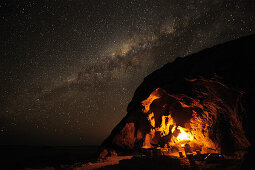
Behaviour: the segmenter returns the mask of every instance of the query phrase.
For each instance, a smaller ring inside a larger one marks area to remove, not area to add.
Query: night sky
[[[126,109],[136,89],[142,81],[144,77],[165,64],[172,61],[177,57],[181,57],[224,42],[255,33],[255,1],[235,0],[152,0],[132,0],[128,1],[120,0],[79,0],[21,1],[1,0],[0,5],[1,22],[0,52],[0,144],[13,145],[98,145],[108,136],[113,128],[126,114]]]

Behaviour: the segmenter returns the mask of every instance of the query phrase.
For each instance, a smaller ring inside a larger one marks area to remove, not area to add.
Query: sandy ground
[[[102,168],[106,166],[113,165],[118,165],[121,160],[128,160],[133,158],[133,156],[112,156],[114,157],[109,157],[104,161],[97,162],[93,163],[89,162],[85,164],[81,164],[83,165],[80,167],[74,167],[75,170],[85,170],[83,169],[90,170]]]
[[[65,167],[66,169],[83,170],[91,170],[95,169],[104,170],[116,170],[120,169],[129,170],[137,170],[144,169],[148,170],[163,169],[182,169],[186,167],[185,163],[176,158],[166,157],[167,156],[153,157],[148,157],[144,155],[137,155],[133,156],[116,156],[108,157],[106,160],[97,162],[89,162],[84,164],[76,165],[75,165],[71,167]]]

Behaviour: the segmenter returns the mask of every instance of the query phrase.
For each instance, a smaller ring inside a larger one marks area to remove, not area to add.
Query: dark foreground
[[[79,162],[85,162],[89,161],[93,157],[95,157],[96,152],[99,146],[0,146],[1,159],[0,164],[0,169],[16,169],[33,168],[37,169],[50,167],[53,169],[61,169],[61,167],[75,164]]]
[[[182,158],[165,156],[157,156],[153,157],[149,156],[139,153],[128,155],[121,155],[117,156],[109,157],[103,160],[97,161],[94,159],[98,150],[98,146],[30,146],[0,146],[1,159],[0,164],[0,169],[25,169],[29,168],[36,169],[77,169],[75,170],[84,169],[126,169],[130,170],[137,169],[160,169],[164,170],[171,169],[243,169],[242,166],[243,160],[221,159],[201,161],[195,161],[193,165],[189,163],[189,161],[186,157]]]

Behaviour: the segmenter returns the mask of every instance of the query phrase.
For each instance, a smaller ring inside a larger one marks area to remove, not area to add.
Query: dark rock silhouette
[[[176,112],[175,121],[180,124],[191,119],[190,112],[196,112],[198,118],[203,118],[205,113],[210,114],[212,122],[203,130],[208,130],[207,135],[224,154],[232,154],[249,149],[244,165],[248,162],[254,150],[254,142],[253,127],[254,121],[251,117],[255,112],[254,108],[255,104],[254,96],[255,96],[254,90],[255,84],[254,78],[255,68],[254,64],[255,50],[255,34],[225,43],[183,58],[178,58],[173,62],[168,64],[148,75],[137,89],[132,100],[129,104],[127,110],[127,114],[113,130],[108,138],[101,144],[101,149],[105,149],[130,152],[137,151],[142,147],[151,128],[147,115],[143,111],[144,107],[141,102],[149,97],[152,92],[159,88],[161,92],[161,100],[156,100],[150,105],[156,114],[155,118],[160,114],[164,114],[168,111]],[[154,137],[153,141],[149,141],[157,145],[168,141],[160,137]],[[194,107],[194,102],[198,103],[202,106]],[[167,111],[162,108],[167,104]],[[184,103],[187,107],[181,107]]]

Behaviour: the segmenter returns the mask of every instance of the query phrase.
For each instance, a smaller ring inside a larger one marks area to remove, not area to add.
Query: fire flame
[[[193,138],[190,132],[186,132],[187,130],[186,129],[179,126],[176,128],[181,131],[180,132],[178,136],[177,135],[177,140],[181,141],[184,140],[191,140],[189,141],[193,140]]]

